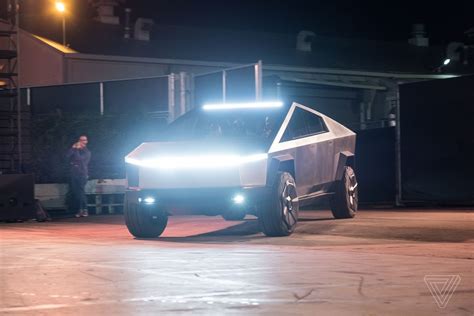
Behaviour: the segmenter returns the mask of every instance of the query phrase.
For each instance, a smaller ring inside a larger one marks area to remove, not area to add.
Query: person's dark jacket
[[[79,149],[74,148],[70,148],[67,153],[67,157],[69,161],[71,168],[71,172],[73,176],[79,176],[88,177],[88,165],[91,157],[91,153],[87,148]]]

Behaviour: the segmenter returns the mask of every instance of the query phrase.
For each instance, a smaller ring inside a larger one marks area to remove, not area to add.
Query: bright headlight
[[[245,156],[231,155],[201,155],[185,157],[181,156],[165,156],[141,160],[128,157],[125,158],[125,162],[131,164],[144,167],[159,169],[209,169],[233,167],[252,162],[263,160],[267,158],[267,154],[257,154]]]
[[[236,204],[243,204],[245,200],[245,197],[241,194],[236,194],[233,198],[233,202]]]
[[[154,197],[147,197],[143,199],[144,203],[147,204],[154,204],[156,200],[155,199]]]

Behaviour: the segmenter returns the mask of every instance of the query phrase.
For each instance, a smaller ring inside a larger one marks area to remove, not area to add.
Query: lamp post
[[[65,47],[66,45],[66,23],[65,19],[66,7],[64,3],[64,2],[57,1],[55,5],[56,9],[62,16],[62,43]]]

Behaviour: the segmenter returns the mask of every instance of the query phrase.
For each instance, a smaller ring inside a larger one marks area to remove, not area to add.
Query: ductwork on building
[[[130,39],[131,37],[131,21],[130,23],[131,9],[129,8],[125,8],[125,14],[124,31],[124,38],[126,39]]]
[[[297,38],[296,44],[296,48],[298,51],[307,52],[311,52],[312,50],[312,43],[316,35],[313,31],[303,30],[298,33]]]
[[[423,24],[413,24],[412,28],[411,37],[408,41],[408,43],[414,46],[423,47],[428,47],[429,45],[429,39],[426,35],[425,25]]]
[[[460,42],[452,42],[448,44],[446,51],[446,58],[450,60],[451,61],[457,62],[461,61],[463,56],[464,50],[464,43]]]
[[[135,23],[134,30],[134,38],[135,40],[148,41],[150,40],[150,36],[152,28],[153,28],[154,22],[152,19],[142,18],[138,18]]]
[[[94,19],[98,21],[105,24],[120,25],[119,17],[115,15],[115,8],[125,1],[123,0],[89,0],[89,4],[90,4],[96,9],[97,15]]]
[[[474,27],[464,32],[466,38],[464,42],[452,42],[447,45],[446,52],[446,58],[452,61],[457,62],[465,66],[472,64],[474,61]]]

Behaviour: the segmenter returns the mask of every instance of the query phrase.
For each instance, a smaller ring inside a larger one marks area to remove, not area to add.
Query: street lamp
[[[62,16],[62,31],[63,45],[66,46],[66,25],[65,20],[66,6],[64,2],[58,1],[55,4],[56,9]]]

